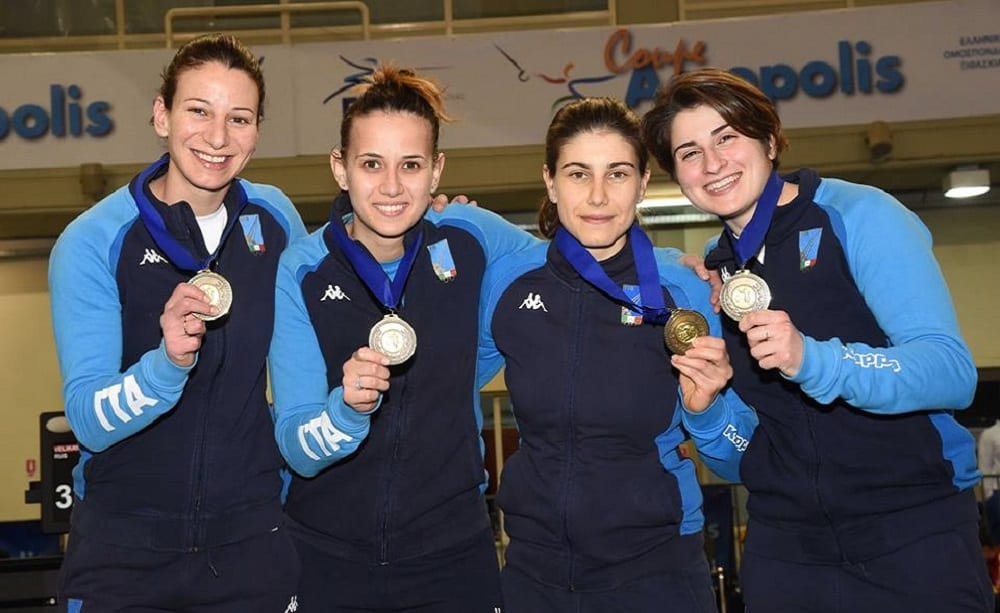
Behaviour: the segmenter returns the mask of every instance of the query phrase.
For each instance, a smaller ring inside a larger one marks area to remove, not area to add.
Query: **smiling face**
[[[154,102],[153,123],[157,135],[165,139],[170,157],[170,166],[165,176],[153,183],[154,193],[168,204],[183,200],[189,202],[197,214],[204,215],[217,210],[232,180],[243,170],[256,148],[259,135],[258,116],[259,92],[257,84],[246,72],[212,61],[187,69],[179,74],[171,108],[167,108],[162,95]]]
[[[434,152],[432,127],[429,121],[413,113],[378,111],[355,117],[350,130],[349,149],[334,150],[331,155],[331,166],[338,185],[349,193],[355,216],[351,229],[352,237],[364,244],[379,261],[387,261],[402,256],[404,234],[418,223],[428,208],[431,194],[437,187],[444,165],[444,155]]]
[[[560,148],[554,168],[543,167],[543,176],[550,200],[556,204],[560,224],[575,237],[599,261],[613,256],[625,245],[627,233],[635,219],[637,205],[644,196],[650,171],[640,172],[638,156],[633,145],[618,133],[610,130],[581,132],[568,140]]]
[[[775,152],[773,144],[749,137],[737,131],[711,106],[701,105],[677,112],[670,129],[670,141],[673,147],[672,156],[675,166],[674,175],[683,194],[700,210],[717,215],[724,220],[735,233],[739,234],[751,218],[757,202],[772,171]]]

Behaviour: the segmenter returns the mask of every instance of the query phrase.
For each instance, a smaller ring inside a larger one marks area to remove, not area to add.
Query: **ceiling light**
[[[692,204],[684,195],[664,195],[662,196],[655,196],[647,198],[638,204],[638,208],[642,210],[679,207],[688,206],[692,206]]]
[[[654,183],[650,183],[645,194],[646,198],[638,204],[638,208],[646,213],[652,210],[657,210],[693,206],[689,199],[682,193],[679,186],[675,182],[671,182]]]
[[[954,169],[943,179],[944,196],[948,198],[967,198],[981,195],[987,193],[990,189],[990,175],[989,170],[976,167],[962,167]]]

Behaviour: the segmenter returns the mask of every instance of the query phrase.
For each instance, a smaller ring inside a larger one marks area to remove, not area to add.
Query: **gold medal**
[[[768,308],[771,301],[771,292],[766,282],[760,277],[746,270],[741,270],[725,281],[721,289],[720,300],[722,310],[735,321],[741,320],[743,316],[750,312]]]
[[[408,360],[415,352],[417,341],[415,332],[411,326],[397,315],[390,313],[372,327],[369,337],[369,347],[387,356],[390,361],[390,365],[400,364]]]
[[[703,315],[697,311],[686,309],[673,309],[664,327],[664,336],[667,347],[673,354],[683,354],[690,348],[693,340],[698,337],[708,335],[709,331],[709,324]]]
[[[191,314],[204,321],[212,321],[227,315],[232,305],[233,295],[231,284],[221,275],[204,269],[187,281],[204,292],[210,304],[218,309],[215,315],[196,313]]]

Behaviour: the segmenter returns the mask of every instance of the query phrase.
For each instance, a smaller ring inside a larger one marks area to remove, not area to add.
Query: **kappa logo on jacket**
[[[335,285],[329,284],[325,292],[320,301],[335,300],[341,301],[346,300],[351,301],[350,297],[341,289],[339,285]]]
[[[292,596],[290,601],[284,612],[285,613],[294,613],[298,611],[297,596]]]
[[[141,266],[148,264],[166,263],[167,260],[160,255],[157,251],[151,248],[146,248],[143,257],[139,264]]]
[[[529,292],[527,296],[518,308],[519,309],[539,310],[540,309],[547,313],[547,309],[540,294],[536,294]]]

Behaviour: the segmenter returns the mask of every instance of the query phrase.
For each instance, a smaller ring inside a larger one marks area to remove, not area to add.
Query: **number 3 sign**
[[[41,515],[42,531],[49,533],[68,532],[70,516],[73,500],[73,479],[72,472],[79,459],[79,447],[66,419],[62,412],[48,412],[40,414],[42,511]]]

